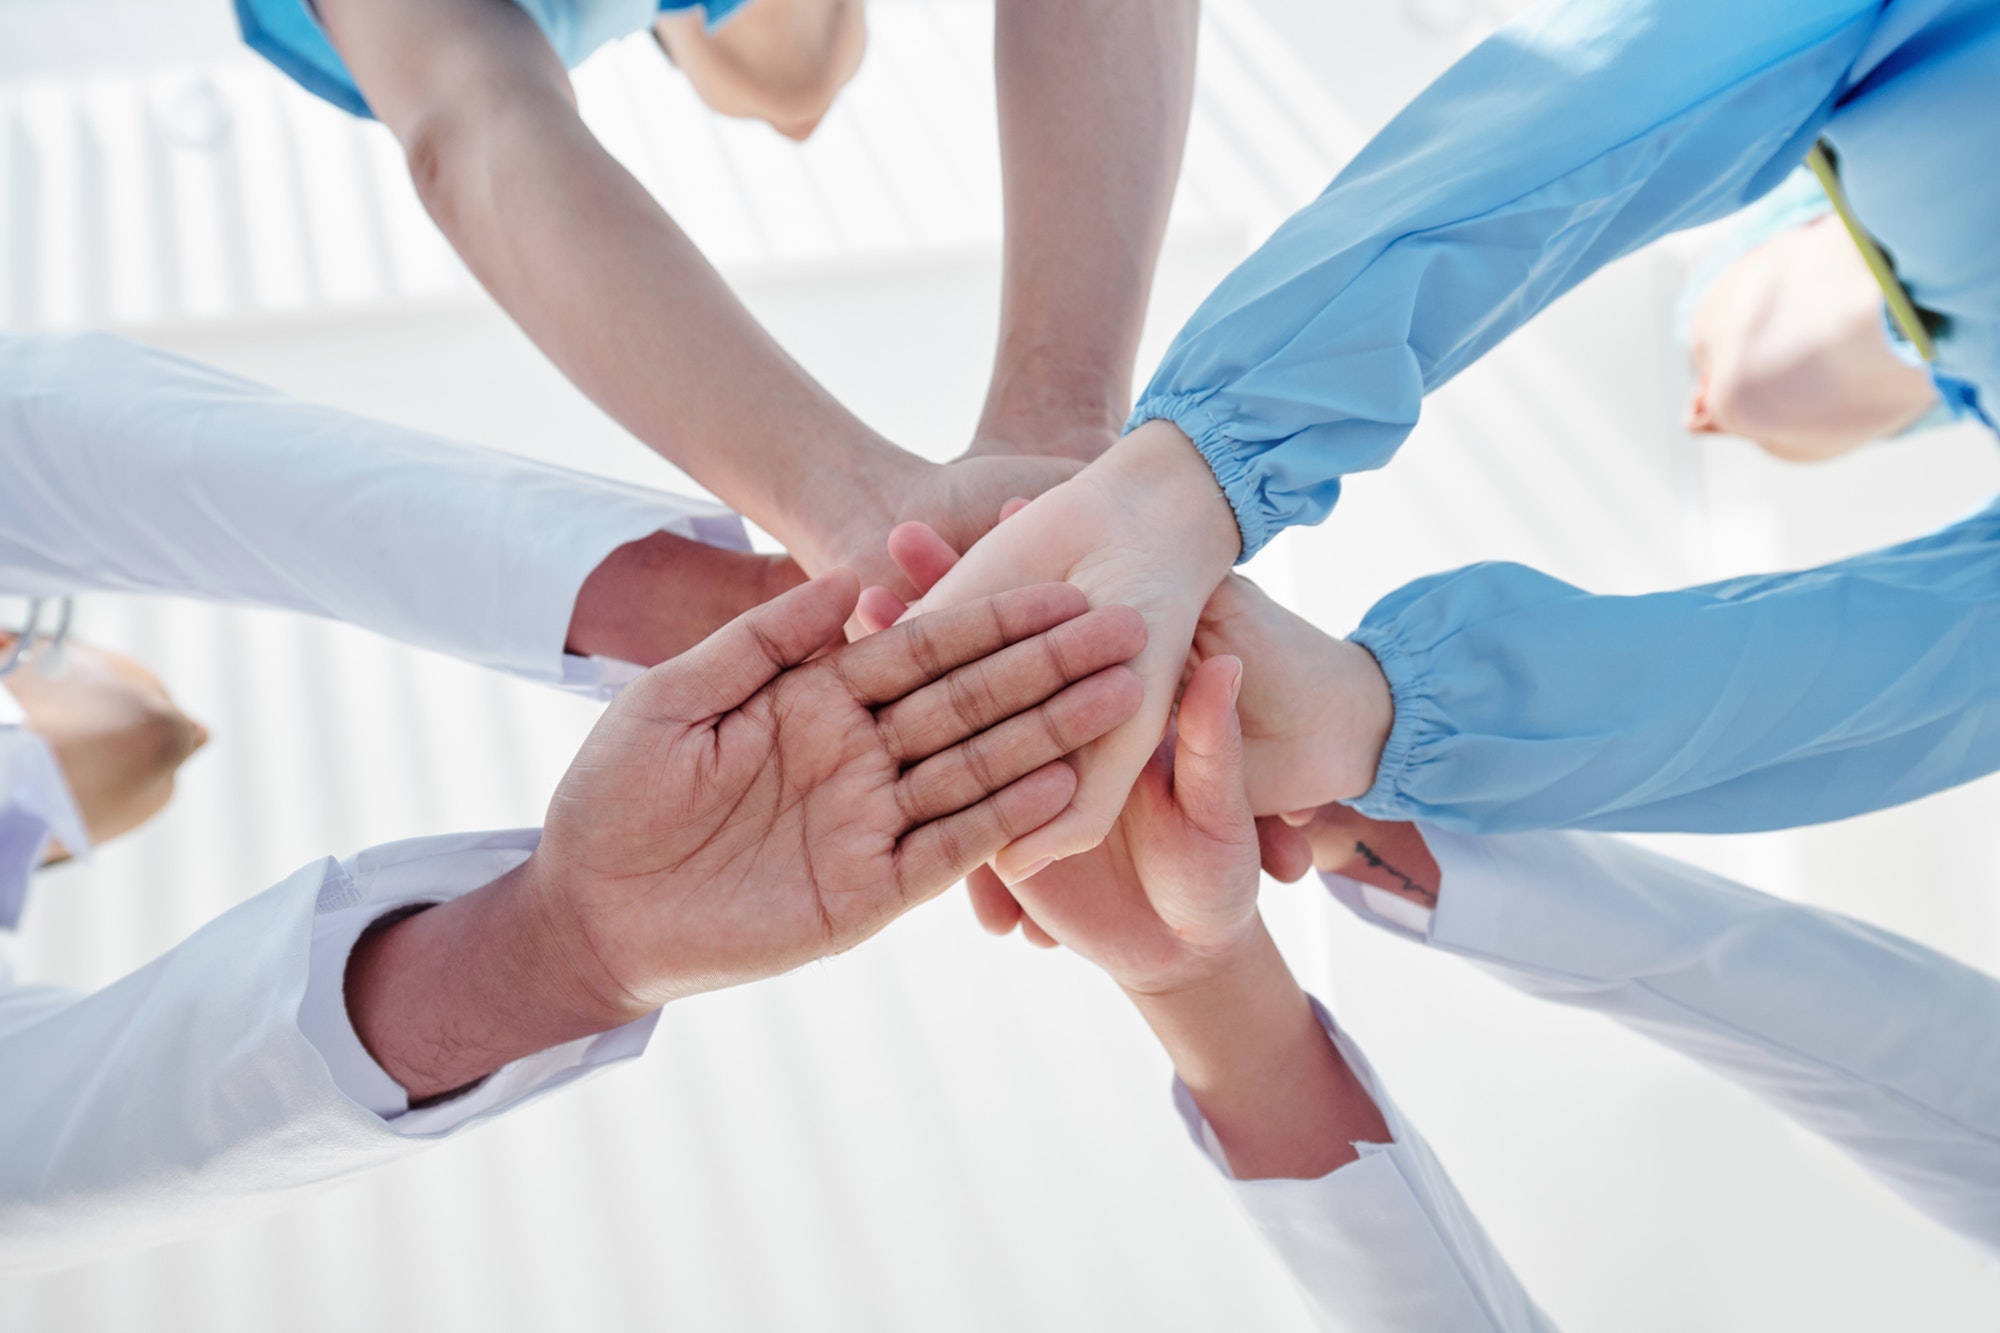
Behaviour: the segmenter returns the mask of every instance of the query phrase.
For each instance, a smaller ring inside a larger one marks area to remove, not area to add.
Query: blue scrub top
[[[2000,120],[2000,1],[1976,0],[1565,0],[1534,7],[1463,58],[1386,127],[1329,186],[1218,287],[1175,339],[1130,422],[1169,418],[1202,450],[1236,512],[1246,559],[1286,526],[1320,521],[1337,501],[1340,476],[1386,464],[1416,422],[1422,398],[1599,267],[1663,235],[1729,214],[1781,182],[1820,135],[1832,141],[1854,209],[1892,257],[1915,302],[1942,318],[1937,375],[1942,390],[1990,425],[2000,410],[2000,175],[1990,164]]]
[[[358,117],[373,118],[373,113],[320,24],[309,0],[234,0],[244,42],[309,91]],[[602,45],[645,28],[657,13],[701,8],[710,26],[716,25],[749,0],[595,0],[516,0],[544,32],[567,68],[574,68]]]

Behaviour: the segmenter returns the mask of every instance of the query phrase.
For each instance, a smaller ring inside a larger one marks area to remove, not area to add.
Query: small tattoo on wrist
[[[1354,845],[1356,851],[1371,868],[1378,869],[1397,880],[1403,893],[1434,909],[1437,904],[1437,896],[1435,891],[1422,885],[1398,869],[1365,843],[1357,840]]]

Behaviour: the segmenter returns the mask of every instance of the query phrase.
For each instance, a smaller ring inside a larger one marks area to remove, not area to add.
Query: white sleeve
[[[385,1117],[348,1093],[330,1065],[354,1075],[353,1050],[323,1049],[327,996],[337,997],[345,961],[314,945],[406,902],[447,900],[488,883],[524,860],[539,835],[529,831],[420,839],[377,848],[344,862],[323,859],[224,914],[145,967],[93,994],[17,984],[0,965],[0,1265],[0,1269],[53,1268],[123,1246],[159,1241],[284,1202],[304,1190],[382,1164],[645,1048],[654,1018],[542,1053],[502,1069],[465,1098],[423,1111]]]
[[[1316,1180],[1235,1180],[1216,1138],[1184,1084],[1175,1080],[1174,1099],[1196,1143],[1232,1184],[1239,1202],[1295,1278],[1322,1328],[1360,1333],[1552,1333],[1556,1326],[1536,1307],[1461,1197],[1443,1167],[1387,1094],[1359,1048],[1314,1000],[1319,1021],[1384,1117],[1391,1143],[1354,1143],[1359,1159]]]
[[[722,508],[461,444],[308,403],[128,340],[102,334],[0,337],[0,590],[33,595],[104,589],[163,592],[284,608],[346,621],[413,644],[548,683],[591,689],[602,685],[592,664],[562,652],[576,595],[587,575],[616,547],[662,530],[713,545],[747,549],[741,522]]]
[[[0,930],[11,930],[19,919],[30,878],[39,866],[50,838],[60,842],[71,855],[82,856],[89,850],[90,842],[80,813],[56,757],[42,738],[26,730],[18,704],[0,679]]]
[[[1600,1012],[1741,1084],[1838,1147],[1925,1214],[1988,1247],[2000,1244],[2000,981],[1902,938],[1833,913],[1781,900],[1616,839],[1570,832],[1468,838],[1423,825],[1423,833],[1442,871],[1439,905],[1428,927],[1429,944],[1486,965],[1506,982],[1542,998]],[[1339,897],[1357,907],[1352,882],[1326,877]]]

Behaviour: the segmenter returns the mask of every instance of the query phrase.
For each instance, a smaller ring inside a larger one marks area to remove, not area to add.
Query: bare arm
[[[1386,1143],[1391,1137],[1378,1108],[1339,1054],[1261,923],[1226,964],[1199,980],[1161,993],[1126,992],[1164,1047],[1214,1133],[1237,1179],[1316,1179],[1356,1160],[1355,1142]]]
[[[756,323],[691,241],[585,127],[561,62],[530,18],[508,0],[321,0],[321,17],[371,105],[405,149],[417,190],[434,219],[485,287],[570,379],[626,428],[794,550],[807,554],[825,543],[800,528],[808,509],[845,514],[867,514],[883,505],[889,474],[923,466],[864,427],[794,362]]]
[[[1193,86],[1198,0],[1000,0],[996,12],[996,66],[1006,217],[1001,333],[993,376],[972,453],[1048,452],[1089,461],[1115,441],[1131,405],[1133,363],[1182,155]]]

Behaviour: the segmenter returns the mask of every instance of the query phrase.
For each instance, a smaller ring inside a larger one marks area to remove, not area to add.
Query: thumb
[[[1191,827],[1217,841],[1238,842],[1251,835],[1253,820],[1244,787],[1241,732],[1235,706],[1242,682],[1243,665],[1239,658],[1224,654],[1206,660],[1194,671],[1183,693],[1178,712],[1173,778],[1174,800],[1184,820]]]
[[[856,574],[839,567],[750,610],[683,653],[648,671],[627,689],[651,706],[686,720],[711,718],[738,708],[779,674],[845,640],[844,625],[855,608],[860,589]]]

